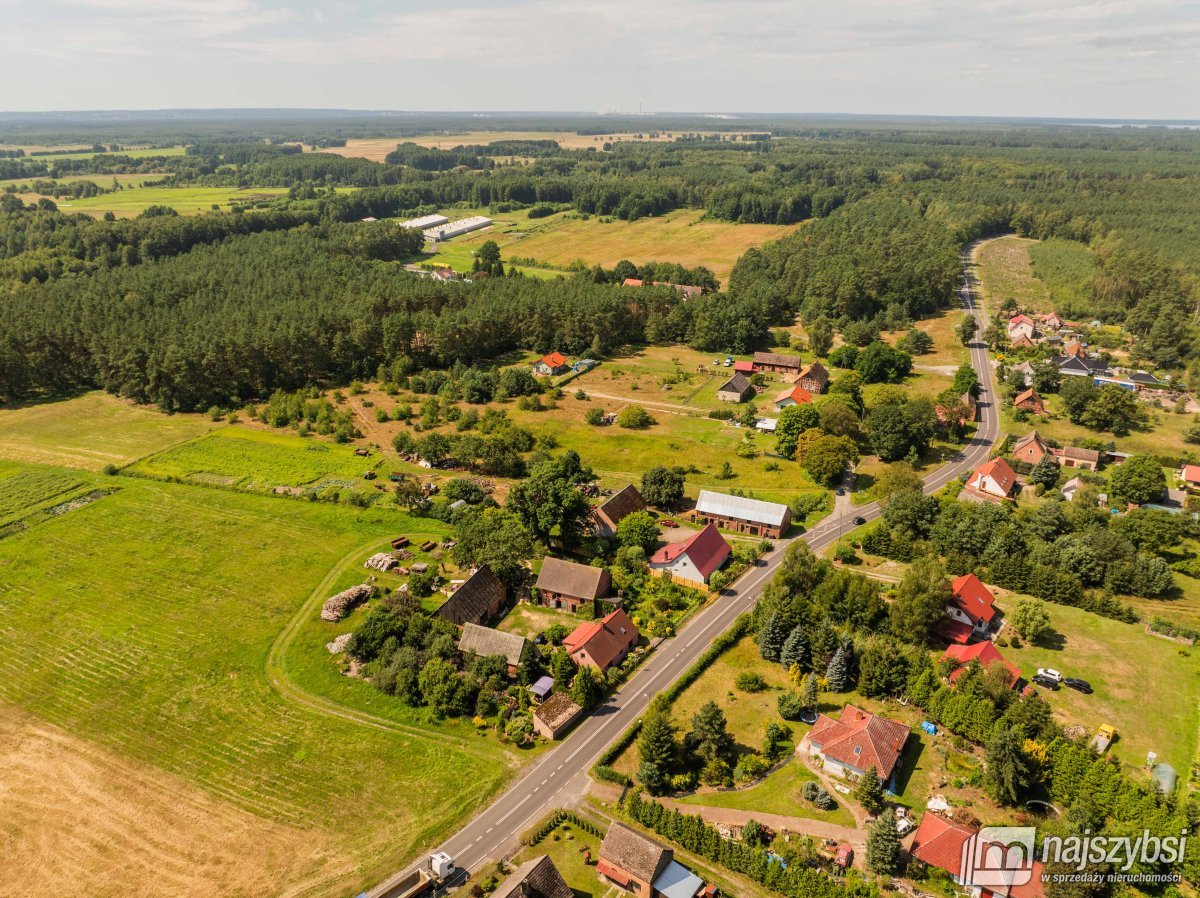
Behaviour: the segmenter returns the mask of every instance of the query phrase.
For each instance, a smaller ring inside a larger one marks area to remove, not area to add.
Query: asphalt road
[[[644,712],[651,699],[675,681],[721,633],[728,629],[739,614],[751,609],[783,559],[790,540],[777,540],[775,550],[713,603],[692,617],[675,637],[664,640],[629,681],[588,717],[561,743],[537,759],[511,787],[436,850],[448,853],[459,867],[474,870],[504,854],[535,823],[553,808],[568,805],[584,794],[589,784],[588,771],[601,754]],[[982,384],[977,434],[959,455],[930,475],[923,486],[927,493],[935,492],[967,470],[985,461],[998,432],[998,419],[992,400],[993,385],[986,347],[978,341],[970,347],[970,361]],[[872,520],[880,515],[879,503],[871,503],[834,515],[796,539],[805,539],[816,552],[855,528],[854,516]],[[964,308],[977,316],[979,335],[986,326],[970,261],[973,245],[963,250],[964,284],[959,293]],[[394,886],[411,868],[401,871],[367,893],[368,898],[391,898]]]

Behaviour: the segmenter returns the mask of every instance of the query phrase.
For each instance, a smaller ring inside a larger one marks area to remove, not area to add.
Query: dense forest
[[[440,365],[485,359],[519,346],[595,354],[625,341],[681,342],[706,351],[748,351],[768,345],[771,327],[800,319],[860,345],[952,302],[963,243],[1010,231],[1081,248],[1063,313],[1124,325],[1134,340],[1134,358],[1164,369],[1191,370],[1200,342],[1190,338],[1200,301],[1200,134],[1149,129],[809,127],[792,124],[805,139],[684,135],[654,143],[629,141],[568,150],[551,139],[474,144],[443,150],[400,141],[386,163],[301,150],[300,139],[339,141],[338,135],[250,138],[236,128],[192,140],[184,155],[134,158],[116,151],[83,158],[15,157],[0,160],[35,181],[79,173],[159,172],[165,185],[288,187],[288,194],[262,208],[184,218],[156,208],[136,219],[100,221],[59,211],[49,198],[29,206],[11,193],[0,197],[0,396],[10,399],[74,387],[98,386],[175,409],[228,404],[313,382],[371,375],[380,364]],[[723,292],[683,303],[668,289],[621,293],[600,269],[549,282],[505,277],[465,286],[425,284],[401,269],[418,238],[385,223],[367,232],[360,218],[400,218],[454,208],[573,208],[577,213],[634,220],[688,207],[731,222],[808,223],[790,236],[743,255]]]

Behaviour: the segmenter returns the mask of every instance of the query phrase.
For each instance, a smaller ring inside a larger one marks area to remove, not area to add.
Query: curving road
[[[515,846],[521,834],[552,809],[572,803],[584,794],[590,782],[587,772],[598,758],[644,711],[652,698],[673,683],[721,633],[728,629],[738,615],[751,609],[784,558],[789,539],[782,539],[768,558],[723,592],[718,600],[692,617],[675,637],[663,640],[645,664],[610,699],[579,724],[566,740],[538,758],[521,777],[483,811],[435,850],[447,852],[461,869],[475,870]],[[998,434],[998,418],[992,400],[993,384],[986,346],[977,341],[970,345],[970,362],[983,385],[979,405],[978,431],[965,449],[924,481],[927,494],[939,490],[965,470],[972,469],[985,460]],[[972,266],[975,243],[962,250],[964,281],[959,293],[963,308],[977,317],[979,335],[987,328]],[[855,528],[853,519],[840,511],[800,537],[818,552]],[[390,898],[400,880],[412,870],[410,866],[366,893],[369,898]],[[880,515],[878,502],[854,508],[854,514],[870,521]]]

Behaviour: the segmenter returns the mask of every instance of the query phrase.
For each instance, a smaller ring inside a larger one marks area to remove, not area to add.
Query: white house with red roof
[[[724,564],[731,554],[731,548],[714,524],[710,523],[685,541],[666,545],[654,553],[649,560],[650,571],[667,576],[685,585],[702,586],[707,584],[710,576]]]
[[[946,607],[947,618],[942,627],[943,635],[955,643],[965,644],[972,639],[980,639],[987,636],[996,613],[994,606],[994,595],[974,573],[968,573],[955,578],[951,585],[951,598]]]
[[[1003,458],[997,457],[981,465],[970,475],[964,487],[964,492],[968,498],[976,498],[988,501],[999,502],[1011,497],[1017,486],[1016,474]]]
[[[989,639],[972,645],[953,644],[949,646],[942,656],[941,661],[952,661],[956,666],[950,671],[948,678],[951,684],[956,683],[971,662],[977,662],[986,670],[997,664],[1005,668],[1009,675],[1009,688],[1014,687],[1020,678],[1020,670],[1013,664],[1005,659]]]
[[[1200,491],[1200,465],[1190,464],[1185,464],[1179,472],[1178,479],[1183,482],[1188,489]]]
[[[582,624],[564,639],[563,645],[571,658],[579,667],[592,666],[603,672],[613,665],[622,662],[638,641],[641,633],[622,609],[617,609],[601,619]]]
[[[820,714],[808,736],[810,754],[821,759],[825,769],[836,775],[840,774],[857,778],[873,765],[882,781],[888,782],[894,772],[910,732],[909,727],[902,722],[880,717],[847,703],[840,717],[836,719]]]
[[[912,837],[908,851],[911,856],[929,865],[946,871],[954,882],[974,898],[1040,898],[1044,895],[1042,863],[1026,856],[1019,848],[992,842],[981,842],[983,833],[931,812],[927,812]],[[986,867],[970,860],[973,856],[996,859],[1001,856],[996,852],[1002,852],[1010,861],[1000,869],[993,865]],[[977,870],[986,870],[991,881],[984,886],[973,881]]]
[[[774,406],[777,411],[782,411],[784,408],[795,405],[810,403],[812,402],[812,394],[803,387],[797,384],[787,387],[776,395],[774,402]]]
[[[556,376],[567,373],[570,369],[567,359],[560,352],[551,352],[539,359],[533,366],[534,374],[538,376]]]

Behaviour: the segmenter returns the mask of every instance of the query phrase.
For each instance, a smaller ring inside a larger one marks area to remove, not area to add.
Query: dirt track
[[[172,776],[128,762],[7,706],[0,707],[0,855],[18,862],[0,864],[0,895],[27,898],[73,894],[130,898],[170,895],[202,898],[278,894],[280,883],[295,884],[324,879],[327,887],[350,871],[336,870],[337,858],[323,835],[287,828],[226,805]]]

